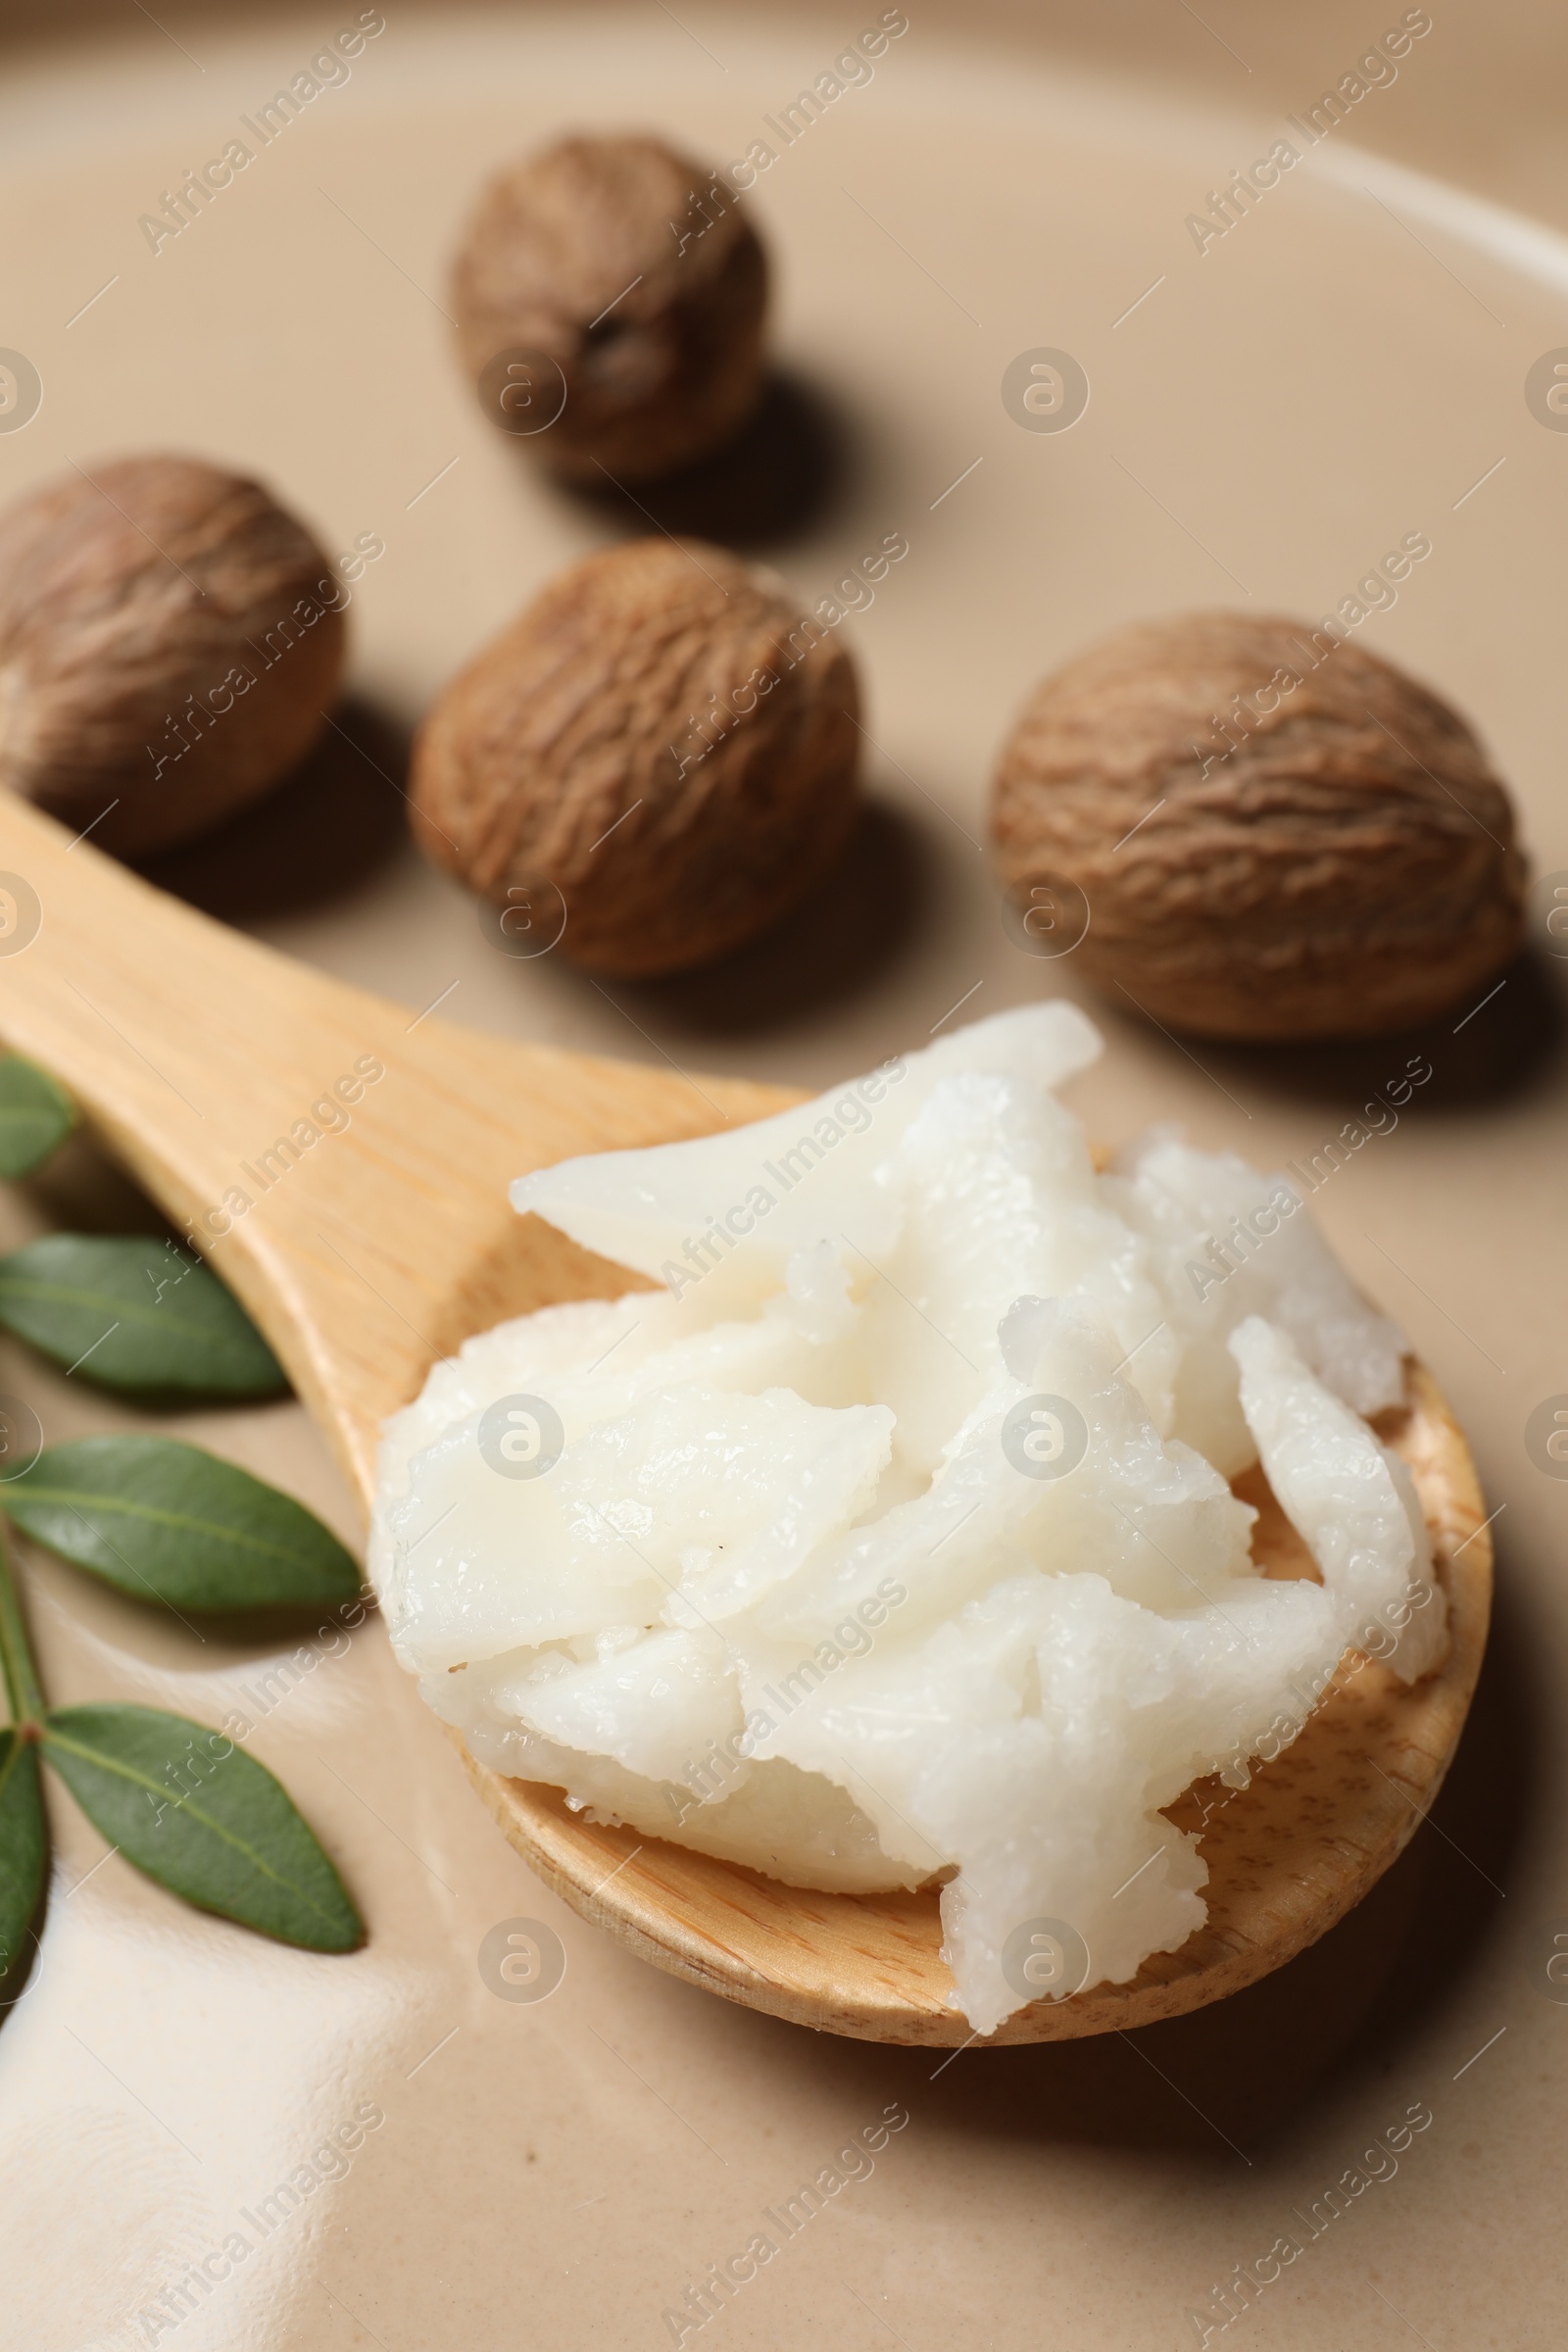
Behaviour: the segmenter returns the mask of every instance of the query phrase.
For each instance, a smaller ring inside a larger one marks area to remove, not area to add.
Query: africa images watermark
[[[668,222],[679,256],[743,195],[851,89],[866,86],[874,77],[874,61],[885,54],[891,42],[908,32],[910,21],[901,8],[884,9],[875,26],[864,29],[776,116],[762,117],[763,129],[772,136],[758,136],[749,143],[745,155],[710,172],[707,184],[689,195],[685,219]]]
[[[747,1714],[743,1728],[713,1742],[701,1763],[687,1761],[683,1786],[697,1793],[684,1796],[673,1783],[665,1787],[665,1799],[677,1829],[691,1811],[729,1792],[724,1784],[738,1776],[742,1764],[754,1753],[758,1741],[765,1739],[812,1696],[828,1676],[853,1657],[864,1657],[874,1645],[874,1635],[908,1597],[907,1588],[895,1578],[884,1578],[845,1620],[788,1674],[762,1687],[761,1697],[777,1710],[777,1719],[763,1707]]]
[[[247,1740],[259,1724],[309,1679],[325,1660],[345,1657],[350,1651],[352,1637],[367,1621],[370,1604],[363,1597],[342,1603],[317,1630],[316,1641],[325,1646],[319,1649],[306,1642],[249,1681],[237,1679],[227,1688],[238,1703],[231,1703],[223,1716],[222,1735],[234,1744]]]
[[[155,258],[166,244],[183,233],[253,160],[286,130],[308,105],[327,89],[341,86],[352,77],[348,60],[362,54],[367,42],[386,30],[386,20],[377,8],[362,9],[355,25],[341,30],[282,88],[251,116],[241,115],[238,122],[255,145],[238,135],[229,138],[220,155],[210,159],[197,171],[187,169],[178,189],[160,191],[160,212],[138,216],[138,225]]]
[[[777,2207],[762,2208],[761,2219],[767,2228],[752,2233],[744,2247],[720,2264],[709,2264],[700,2285],[688,2285],[681,2304],[665,2308],[662,2314],[670,2340],[678,2347],[721,2313],[743,2285],[750,2282],[839,2195],[853,2182],[867,2180],[875,2171],[874,2156],[886,2148],[890,2134],[903,2131],[910,2121],[908,2110],[901,2101],[885,2105],[879,2120],[851,2135],[833,2158]]]
[[[287,1134],[279,1136],[252,1161],[240,1160],[236,1172],[245,1182],[228,1187],[220,1201],[186,1217],[186,1227],[193,1241],[199,1232],[207,1244],[222,1238],[302,1159],[306,1152],[330,1136],[346,1132],[352,1124],[351,1106],[362,1101],[368,1088],[380,1082],[386,1075],[385,1065],[375,1054],[359,1055],[350,1070],[343,1073],[291,1125]]]
[[[1297,1707],[1280,1711],[1264,1732],[1211,1762],[1193,1785],[1217,1779],[1226,1791],[1222,1797],[1207,1790],[1202,1796],[1196,1836],[1204,1835],[1211,1820],[1250,1786],[1254,1766],[1270,1764],[1299,1737],[1331,1687],[1344,1690],[1369,1665],[1391,1658],[1402,1634],[1419,1610],[1431,1604],[1438,1589],[1434,1583],[1410,1574],[1400,1593],[1383,1602],[1356,1630],[1348,1652],[1330,1659],[1308,1676],[1298,1671],[1285,1685]],[[1346,1654],[1359,1653],[1348,1671],[1343,1671]]]
[[[903,1055],[896,1055],[849,1087],[788,1150],[761,1163],[760,1175],[772,1181],[753,1184],[743,1200],[711,1219],[704,1234],[683,1243],[683,1263],[668,1258],[660,1268],[660,1276],[675,1298],[705,1277],[740,1241],[754,1232],[758,1223],[848,1136],[864,1132],[871,1126],[874,1105],[906,1075],[907,1065]]]
[[[249,640],[261,668],[256,672],[245,664],[234,664],[218,684],[205,690],[200,702],[194,692],[185,695],[185,708],[166,715],[164,748],[146,745],[155,783],[171,760],[177,764],[266,673],[284,658],[327,612],[344,611],[353,599],[348,582],[359,581],[368,565],[385,555],[385,542],[376,532],[360,532],[352,549],[336,558],[341,579],[329,576],[318,579],[313,593],[297,597],[291,612],[280,615],[263,635],[261,647]],[[170,748],[171,736],[178,749]]]
[[[1383,33],[1382,40],[1357,59],[1355,70],[1343,74],[1337,84],[1304,109],[1304,119],[1288,115],[1287,125],[1303,141],[1299,149],[1289,136],[1275,139],[1268,152],[1244,171],[1233,168],[1226,188],[1207,191],[1207,215],[1189,213],[1184,222],[1200,256],[1246,218],[1265,193],[1280,183],[1282,176],[1342,124],[1373,89],[1390,87],[1397,77],[1396,60],[1408,55],[1414,41],[1432,31],[1433,20],[1422,7],[1406,10],[1398,25]]]
[[[145,2342],[155,2344],[204,2307],[214,2293],[266,2239],[291,2219],[321,2186],[345,2179],[368,2132],[379,2130],[386,2120],[385,2113],[373,2100],[359,2101],[352,2119],[336,2127],[290,2174],[251,2207],[241,2207],[238,2218],[247,2227],[230,2229],[222,2240],[156,2293],[135,2314]]]
[[[1293,2220],[1301,2225],[1302,2235],[1282,2230],[1265,2253],[1249,2265],[1236,2264],[1224,2282],[1211,2287],[1206,2310],[1188,2309],[1185,2314],[1200,2348],[1252,2309],[1264,2291],[1376,2183],[1390,2183],[1399,2171],[1398,2156],[1410,2149],[1414,2135],[1431,2128],[1435,2113],[1424,2100],[1408,2103],[1401,2118],[1383,2130],[1363,2151],[1358,2163],[1350,2164],[1310,2205],[1306,2214],[1293,2207]]]
[[[909,554],[909,542],[901,531],[886,532],[877,547],[859,559],[787,634],[779,667],[757,666],[725,703],[715,691],[709,694],[710,710],[690,714],[682,741],[668,744],[677,779],[708,757],[742,721],[756,711],[761,699],[855,612],[867,610],[875,600],[875,586],[887,576],[890,566]]]
[[[1233,694],[1228,712],[1211,714],[1209,741],[1192,740],[1188,747],[1199,763],[1200,780],[1211,768],[1228,760],[1263,720],[1272,717],[1282,704],[1376,612],[1389,610],[1399,600],[1396,583],[1408,578],[1414,564],[1427,560],[1434,545],[1423,529],[1403,533],[1397,550],[1390,551],[1317,625],[1308,635],[1292,638],[1303,660],[1300,670],[1282,664],[1265,683],[1248,696]]]
[[[1361,1115],[1348,1120],[1302,1161],[1298,1157],[1287,1161],[1285,1173],[1298,1181],[1304,1192],[1283,1182],[1259,1207],[1230,1219],[1224,1235],[1206,1237],[1207,1261],[1189,1259],[1183,1269],[1200,1302],[1212,1289],[1227,1280],[1303,1205],[1307,1197],[1318,1191],[1375,1136],[1391,1134],[1398,1125],[1398,1110],[1409,1102],[1414,1089],[1428,1082],[1434,1074],[1431,1060],[1420,1054],[1408,1057],[1404,1073],[1389,1081],[1363,1106]]]

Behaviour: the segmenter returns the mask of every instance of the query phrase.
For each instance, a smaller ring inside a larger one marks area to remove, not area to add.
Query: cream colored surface
[[[507,1852],[371,1626],[285,1689],[274,1644],[192,1637],[31,1558],[26,1578],[50,1687],[62,1700],[112,1691],[218,1719],[237,1705],[340,1859],[374,1930],[365,1955],[326,1963],[197,1919],[137,1880],[58,1801],[62,1864],[40,1968],[0,2038],[0,2305],[17,2339],[49,2351],[147,2342],[138,2315],[366,2098],[387,2113],[353,2162],[160,2341],[220,2346],[667,2343],[662,2313],[894,2100],[910,2123],[700,2334],[739,2345],[1184,2345],[1212,2283],[1261,2256],[1413,2101],[1435,2120],[1288,2268],[1235,2331],[1280,2346],[1555,2342],[1561,2295],[1555,2186],[1568,2018],[1544,1993],[1550,1929],[1568,1918],[1555,1692],[1568,1664],[1558,1562],[1568,1497],[1523,1451],[1528,1413],[1568,1385],[1560,1333],[1562,1064],[1554,966],[1433,1046],[1433,1084],[1323,1192],[1317,1210],[1341,1252],[1407,1327],[1475,1442],[1500,1542],[1501,1618],[1479,1709],[1437,1817],[1368,1905],[1268,1985],[1129,2040],[929,2058],[807,2035],[660,1977],[576,1921]],[[1568,865],[1556,714],[1562,438],[1526,411],[1524,371],[1564,337],[1560,293],[1434,221],[1426,198],[1335,146],[1200,260],[1182,218],[1364,47],[1369,28],[1337,14],[1281,46],[1261,11],[1204,15],[1248,61],[1182,71],[1178,108],[945,47],[925,18],[759,188],[759,212],[782,260],[781,347],[847,419],[848,482],[810,530],[772,555],[812,595],[891,528],[911,548],[854,629],[870,687],[871,783],[888,815],[858,866],[858,891],[715,988],[598,994],[552,961],[514,964],[485,943],[468,904],[402,858],[315,911],[265,917],[269,937],[400,1002],[523,1038],[809,1085],[922,1038],[969,988],[984,1010],[1072,977],[1017,956],[1000,928],[977,849],[989,759],[1033,674],[1076,641],[1132,613],[1240,599],[1316,615],[1412,528],[1435,548],[1363,639],[1436,679],[1477,717],[1518,789],[1540,867]],[[206,217],[154,259],[135,218],[305,60],[333,22],[282,19],[234,49],[207,19],[167,18],[194,63],[150,25],[10,84],[6,342],[40,367],[45,408],[0,447],[0,490],[113,446],[186,444],[263,468],[340,549],[370,528],[388,543],[355,598],[359,683],[404,717],[556,564],[619,526],[540,490],[479,430],[431,300],[467,191],[491,159],[567,120],[643,119],[733,155],[853,26],[681,12],[713,58],[668,18],[402,17]],[[1108,1137],[1162,1115],[1264,1163],[1314,1150],[1403,1058],[1202,1054],[1113,1018],[1111,1050],[1076,1102]],[[1549,150],[1515,153],[1537,111],[1525,19],[1472,10],[1436,27],[1344,133],[1512,195],[1558,185]],[[318,1444],[291,1405],[176,1422],[353,1524]],[[997,397],[1005,363],[1041,344],[1076,352],[1095,394],[1070,434],[1023,434]],[[567,1946],[565,1982],[538,2006],[496,1999],[475,1966],[486,1931],[514,1917],[545,1921]],[[130,1418],[7,1346],[0,1372],[59,1436]],[[6,1215],[71,1223],[111,1206],[81,1152]]]

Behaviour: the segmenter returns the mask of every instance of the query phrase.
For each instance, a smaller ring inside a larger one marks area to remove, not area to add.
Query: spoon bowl
[[[766,1115],[801,1098],[783,1089],[614,1062],[483,1035],[366,993],[253,942],[153,889],[8,793],[0,792],[0,1037],[61,1078],[105,1142],[248,1306],[369,1512],[380,1425],[468,1335],[545,1304],[645,1286],[507,1202],[513,1177],[568,1156],[686,1138]],[[1170,1812],[1202,1838],[1209,1919],[1177,1952],[1152,1955],[1130,1983],[1030,2005],[997,2031],[998,2043],[1066,2038],[1141,2025],[1203,2006],[1275,1970],[1332,1927],[1385,1872],[1426,1815],[1456,1745],[1479,1671],[1491,1601],[1491,1543],[1468,1447],[1429,1374],[1411,1363],[1404,1405],[1379,1427],[1410,1465],[1449,1601],[1453,1642],[1442,1667],[1407,1690],[1380,1664],[1350,1652],[1298,1740],[1236,1792],[1205,1783]],[[572,1813],[559,1790],[491,1774],[464,1752],[469,1775],[512,1843],[563,1898],[649,1961],[725,1997],[826,2032],[936,2047],[974,2038],[952,2001],[934,1891],[863,1897],[813,1892]],[[1271,1576],[1308,1573],[1305,1551],[1254,1472],[1240,1490],[1261,1508],[1253,1553]]]

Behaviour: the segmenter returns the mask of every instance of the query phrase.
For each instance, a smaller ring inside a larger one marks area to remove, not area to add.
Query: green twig
[[[41,1722],[46,1707],[26,1632],[7,1547],[0,1536],[0,1662],[13,1724],[20,1729]]]

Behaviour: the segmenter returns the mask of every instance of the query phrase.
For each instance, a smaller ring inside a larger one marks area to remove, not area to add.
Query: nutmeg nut
[[[148,455],[102,462],[39,483],[0,512],[0,781],[116,855],[136,855],[192,838],[267,791],[299,761],[320,729],[343,664],[345,591],[313,536],[257,482],[188,457]]]
[[[1219,1038],[1278,1040],[1368,1035],[1409,1026],[1456,1004],[1497,972],[1521,947],[1526,874],[1509,797],[1469,725],[1431,690],[1334,631],[1280,618],[1212,612],[1125,628],[1070,662],[1037,687],[1004,749],[996,777],[992,828],[1001,879],[1015,903],[1068,901],[1088,919],[1074,960],[1090,978],[1162,1024]]]
[[[655,136],[575,136],[520,160],[489,182],[467,226],[452,274],[452,297],[464,360],[494,421],[526,437],[524,446],[565,479],[598,487],[668,474],[720,447],[737,432],[760,397],[767,271],[764,252],[729,185]]]
[[[799,902],[837,857],[853,823],[858,742],[857,682],[851,659],[822,623],[804,614],[777,576],[707,544],[659,538],[626,543],[589,557],[557,577],[439,696],[416,740],[411,786],[415,837],[428,857],[502,909],[564,902],[561,954],[604,974],[643,977],[698,966],[742,944]]]

